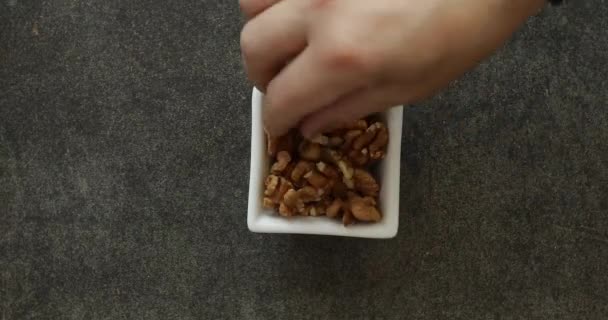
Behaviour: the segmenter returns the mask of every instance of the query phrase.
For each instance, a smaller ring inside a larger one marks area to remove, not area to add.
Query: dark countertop
[[[249,164],[250,90],[241,67],[238,38],[241,24],[237,1],[41,1],[1,0],[0,13],[0,319],[60,318],[65,319],[306,319],[404,319],[605,319],[608,314],[608,27],[608,6],[601,0],[571,1],[561,8],[550,8],[530,21],[502,51],[440,95],[405,111],[399,235],[390,241],[301,236],[258,235],[248,232],[246,222]]]

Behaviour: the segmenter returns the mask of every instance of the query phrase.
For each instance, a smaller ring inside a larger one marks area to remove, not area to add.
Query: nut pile
[[[305,140],[294,129],[284,136],[276,138],[268,138],[268,154],[272,163],[269,174],[265,181],[265,189],[263,201],[264,207],[275,209],[282,216],[326,216],[332,218],[341,218],[344,226],[357,222],[378,222],[382,217],[376,203],[380,186],[369,170],[373,164],[384,157],[388,140],[388,130],[384,124],[366,119],[362,119],[310,140]]]

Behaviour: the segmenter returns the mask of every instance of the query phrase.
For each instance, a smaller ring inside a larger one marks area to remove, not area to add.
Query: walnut
[[[350,199],[355,197],[359,197],[359,196],[355,191],[349,190],[346,195],[347,195],[347,199]]]
[[[280,204],[279,211],[280,214],[289,216],[294,215],[296,212],[300,212],[304,209],[305,205],[300,193],[293,189],[289,189],[284,195],[282,203]],[[280,212],[283,211],[283,213]]]
[[[274,175],[271,175],[266,178],[265,182],[265,186],[266,188],[264,193],[266,196],[270,196],[274,194],[279,184],[279,177]]]
[[[344,226],[347,226],[354,223],[355,222],[355,218],[354,220],[353,215],[347,203],[344,203],[342,207],[343,213],[342,217],[342,221]]]
[[[268,140],[269,154],[272,158],[270,173],[265,182],[263,206],[277,211],[279,215],[286,217],[301,216],[339,218],[345,226],[357,222],[375,222],[381,220],[381,214],[376,205],[376,198],[380,190],[380,186],[368,170],[369,163],[383,158],[388,141],[388,131],[382,123],[375,122],[370,125],[366,120],[360,120],[342,126],[323,135],[317,135],[309,141],[298,135],[296,129],[284,136]]]
[[[321,161],[332,164],[337,165],[338,165],[338,162],[344,158],[341,152],[331,149],[327,148],[323,148],[321,154]]]
[[[324,146],[329,145],[329,138],[326,136],[322,135],[318,134],[320,135],[317,135],[311,139],[310,138],[310,142],[311,142]]]
[[[352,149],[349,153],[348,156],[354,164],[361,167],[366,165],[368,163],[370,156],[369,158],[369,153],[367,149],[365,148],[361,150]]]
[[[294,209],[289,207],[284,203],[282,203],[279,205],[279,209],[278,211],[281,216],[288,217],[294,216],[296,213]]]
[[[381,122],[376,122],[366,128],[364,132],[360,131],[352,130],[346,133],[345,142],[342,147],[343,150],[351,161],[358,167],[364,167],[372,162],[383,158],[388,142],[388,130]]]
[[[381,215],[379,211],[375,206],[376,202],[373,198],[369,197],[361,198],[363,197],[354,196],[349,199],[349,206],[352,213],[355,218],[360,221],[369,222],[376,222],[381,220]]]
[[[354,183],[354,188],[362,194],[362,195],[376,197],[380,189],[379,185],[373,176],[368,172],[364,170],[360,169],[355,169],[353,177]]]
[[[291,158],[290,154],[286,151],[281,151],[277,153],[277,161],[273,164],[271,168],[271,172],[274,174],[279,174],[283,172],[291,162]]]
[[[300,200],[296,190],[294,189],[289,189],[284,195],[282,204],[283,204],[290,208],[295,208],[301,200]]]
[[[306,186],[298,190],[298,197],[305,203],[316,201],[320,200],[320,196],[318,191],[314,187],[308,186]]]
[[[308,172],[304,177],[310,185],[311,185],[317,189],[327,189],[330,185],[330,180],[322,174],[315,170],[311,170],[313,171]]]
[[[321,161],[316,164],[316,169],[329,179],[334,181],[339,179],[340,174],[336,168],[331,165],[325,163]]]
[[[321,145],[317,143],[307,142],[309,141],[304,141],[300,144],[299,149],[299,156],[303,159],[311,161],[316,161],[320,160],[321,156]]]
[[[328,205],[327,201],[322,202],[318,203],[317,203],[315,207],[315,211],[314,215],[311,211],[311,216],[321,216],[326,214],[327,207]]]
[[[385,126],[380,124],[380,127],[375,138],[372,142],[368,147],[371,159],[378,160],[384,158],[384,154],[385,154],[384,150],[388,143],[388,131]]]
[[[280,186],[274,197],[275,202],[280,202],[286,192],[292,188],[293,188],[293,184],[287,180],[281,177],[280,180]]]
[[[277,208],[276,207],[276,203],[273,202],[272,199],[268,198],[269,197],[264,197],[263,200],[263,204],[262,204],[264,208],[273,209]]]
[[[360,150],[371,143],[374,139],[376,135],[377,131],[378,128],[376,124],[373,124],[362,134],[357,137],[353,142],[352,144],[352,148],[356,150]]]
[[[361,130],[348,130],[344,135],[344,142],[342,146],[344,151],[350,149],[353,143],[358,137],[362,135],[363,131]]]
[[[264,200],[265,205],[269,205],[270,201],[275,204],[279,204],[283,196],[289,189],[294,186],[287,180],[283,178],[273,175],[271,175],[266,178],[265,184],[266,188],[264,193],[267,199],[268,200]]]
[[[274,208],[280,204],[285,194],[294,187],[289,181],[283,178],[274,175],[270,175],[265,182],[266,188],[264,193],[265,195],[263,202],[264,207],[270,208]]]
[[[280,174],[280,175],[294,183],[293,179],[291,179],[292,173],[296,166],[296,165],[292,160],[286,167]]]
[[[281,205],[284,209],[278,208],[283,211],[282,215],[286,215],[290,216],[296,214],[304,215],[308,215],[309,209],[309,203],[317,201],[320,199],[316,189],[310,186],[306,186],[296,191],[295,189],[289,189],[284,195]]]
[[[354,169],[352,167],[348,162],[344,160],[340,160],[337,164],[341,172],[346,179],[352,179],[354,173]]]
[[[293,170],[292,171],[290,176],[293,182],[298,183],[299,183],[302,177],[313,169],[313,164],[307,161],[301,160],[295,165],[295,166]]]
[[[350,179],[343,175],[342,182],[348,189],[355,189],[355,183],[352,178]]]
[[[357,129],[364,130],[366,129],[368,125],[366,120],[365,119],[361,119],[359,120],[358,120],[353,123],[351,128],[353,129]]]
[[[342,207],[342,202],[339,198],[335,198],[332,203],[327,207],[326,211],[326,215],[331,218],[334,218],[338,216]]]
[[[307,206],[306,215],[316,217],[321,216],[325,214],[325,208],[323,205],[319,204],[314,204],[316,205],[311,205]]]
[[[334,196],[335,197],[340,198],[344,198],[346,195],[349,189],[347,185],[343,182],[343,181],[339,180],[334,183],[334,184],[331,191]],[[353,187],[354,189],[354,184]]]

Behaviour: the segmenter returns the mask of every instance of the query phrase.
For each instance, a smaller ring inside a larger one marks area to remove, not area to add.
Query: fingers
[[[382,88],[371,88],[366,90],[357,91],[345,96],[334,103],[312,114],[303,120],[300,126],[300,130],[305,137],[310,138],[329,129],[360,119],[372,113],[379,112],[398,104],[395,100],[396,93],[396,89]]]
[[[268,84],[273,78],[285,65],[291,59],[306,47],[306,25],[301,11],[302,1],[282,1],[264,11],[246,24],[241,35],[241,47],[245,64],[249,78],[259,90],[265,91]],[[269,0],[265,2],[273,2]]]
[[[441,76],[431,75],[421,78],[416,82],[402,83],[393,83],[361,90],[357,90],[341,98],[334,103],[306,117],[300,124],[300,130],[305,137],[311,138],[320,133],[326,132],[328,130],[365,117],[376,112],[381,112],[396,105],[414,103],[430,97],[439,90],[445,87],[449,84],[449,79],[455,78],[450,74]]]
[[[239,0],[240,4],[241,10],[247,18],[247,19],[251,19],[259,14],[281,0]]]
[[[270,82],[267,91],[267,105],[264,110],[265,127],[269,134],[276,136],[283,134],[293,127],[297,126],[302,118],[336,101],[340,97],[356,88],[361,86],[362,81],[368,81],[365,77],[358,76],[358,68],[332,67],[332,63],[328,64],[323,55],[312,47],[308,47]]]

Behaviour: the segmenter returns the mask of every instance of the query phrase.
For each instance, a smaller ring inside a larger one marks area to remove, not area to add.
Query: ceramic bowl
[[[249,230],[260,233],[303,234],[369,238],[393,238],[398,232],[399,214],[400,162],[403,106],[396,106],[379,115],[381,119],[387,126],[389,131],[389,142],[385,157],[378,165],[376,175],[381,186],[378,202],[383,216],[381,221],[373,224],[359,223],[344,227],[340,219],[332,219],[325,217],[295,217],[287,218],[280,216],[272,210],[267,209],[262,206],[264,187],[264,182],[269,170],[269,166],[262,114],[262,106],[263,94],[254,88],[252,96],[252,127],[250,181],[248,211],[247,221]]]

